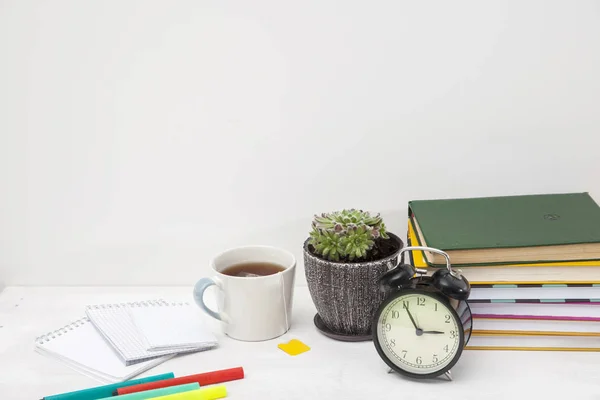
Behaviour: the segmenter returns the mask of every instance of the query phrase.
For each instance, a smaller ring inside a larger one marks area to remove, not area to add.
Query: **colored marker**
[[[214,400],[224,398],[228,395],[224,385],[218,385],[185,392],[153,398],[153,400]]]
[[[194,383],[174,386],[127,394],[120,396],[115,397],[115,396],[106,397],[99,400],[116,400],[118,397],[118,400],[142,400],[179,393],[200,389],[200,385],[196,382]]]
[[[112,396],[114,392],[120,388],[164,380],[168,380],[174,378],[174,373],[170,372],[170,373],[161,374],[117,383],[94,387],[76,391],[42,397],[42,400],[96,400],[105,397]]]
[[[201,387],[213,384],[221,383],[244,378],[244,371],[242,367],[238,367],[221,370],[197,374],[153,382],[144,383],[131,386],[118,388],[113,394],[116,395],[120,395],[155,389],[165,387],[178,385],[197,382]]]

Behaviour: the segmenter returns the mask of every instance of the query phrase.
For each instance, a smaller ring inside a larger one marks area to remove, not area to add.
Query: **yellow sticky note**
[[[311,349],[310,347],[300,341],[296,339],[292,339],[287,343],[282,343],[278,345],[279,348],[288,354],[294,356],[305,352]]]

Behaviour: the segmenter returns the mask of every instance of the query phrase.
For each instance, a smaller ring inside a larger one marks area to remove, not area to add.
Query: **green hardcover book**
[[[421,244],[448,252],[452,265],[463,266],[549,262],[575,262],[590,261],[595,262],[600,260],[600,208],[588,193],[544,194],[486,197],[417,200],[409,201],[409,216]],[[427,264],[437,267],[445,265],[445,258],[435,253],[424,252]]]

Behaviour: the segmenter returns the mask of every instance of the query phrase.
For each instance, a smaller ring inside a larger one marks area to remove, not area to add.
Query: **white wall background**
[[[600,200],[599,160],[600,128],[600,1],[338,1],[156,1],[0,0],[0,280],[11,285],[70,284],[191,284],[206,273],[209,257],[232,245],[256,243],[280,245],[292,250],[300,260],[313,213],[349,207],[381,211],[390,229],[405,237],[407,200],[420,198],[587,191]],[[303,268],[299,269],[298,284],[304,284]]]

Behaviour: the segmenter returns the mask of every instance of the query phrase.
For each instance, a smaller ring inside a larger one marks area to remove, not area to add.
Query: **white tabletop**
[[[550,352],[518,352],[466,351],[452,371],[454,380],[410,381],[396,374],[387,374],[388,368],[378,356],[372,342],[348,343],[332,340],[319,333],[313,325],[315,310],[306,287],[298,287],[296,291],[292,327],[287,334],[275,340],[257,343],[239,342],[220,335],[220,348],[175,358],[149,371],[141,376],[173,371],[176,376],[180,376],[239,366],[244,367],[246,377],[242,380],[225,383],[231,399],[267,400],[272,399],[421,399],[440,399],[446,396],[458,399],[562,399],[567,398],[600,399],[600,353]],[[191,287],[7,287],[0,295],[0,399],[38,399],[43,396],[95,386],[99,383],[33,351],[33,338],[84,315],[83,308],[86,304],[95,303],[130,301],[158,298],[191,301]],[[277,348],[277,344],[288,341],[295,337],[311,347],[311,351],[292,357]]]

